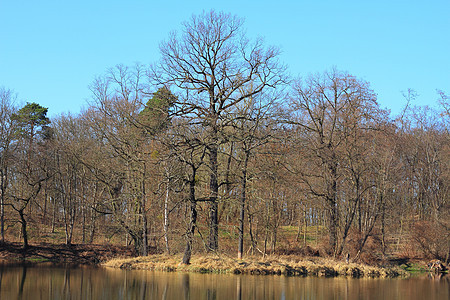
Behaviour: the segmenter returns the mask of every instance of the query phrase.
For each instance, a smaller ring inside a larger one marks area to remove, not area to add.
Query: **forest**
[[[242,19],[229,14],[211,11],[193,17],[185,23],[182,31],[173,33],[160,44],[161,59],[153,64],[117,65],[96,78],[89,86],[92,95],[88,106],[77,115],[65,114],[49,119],[47,108],[31,101],[19,107],[15,92],[5,87],[0,89],[0,199],[1,243],[20,242],[25,249],[32,243],[96,244],[131,246],[137,255],[184,253],[182,263],[189,264],[192,253],[224,253],[241,258],[246,255],[289,254],[325,255],[340,258],[348,254],[354,261],[373,262],[392,256],[435,258],[448,262],[450,250],[450,135],[450,103],[448,93],[437,90],[440,106],[435,108],[413,106],[416,92],[409,90],[404,93],[405,108],[399,116],[393,116],[377,103],[377,95],[368,82],[335,68],[303,77],[290,75],[287,67],[280,59],[280,48],[265,45],[262,39],[248,39]]]

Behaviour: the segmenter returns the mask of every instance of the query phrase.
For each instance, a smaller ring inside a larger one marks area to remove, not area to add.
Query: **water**
[[[269,276],[192,274],[110,269],[87,267],[80,267],[72,268],[49,266],[8,266],[2,265],[0,269],[0,299],[87,299],[174,299],[178,300],[191,299],[346,299],[450,299],[450,276],[432,277],[426,274],[408,279],[363,279]]]

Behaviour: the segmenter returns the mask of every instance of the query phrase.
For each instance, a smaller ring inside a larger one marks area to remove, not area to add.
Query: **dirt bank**
[[[77,244],[73,245],[57,244],[45,244],[47,243],[31,244],[25,251],[19,243],[2,243],[0,246],[0,260],[5,261],[53,262],[58,263],[83,264],[96,264],[120,257],[129,257],[134,255],[131,249],[125,247],[106,245],[87,245]]]

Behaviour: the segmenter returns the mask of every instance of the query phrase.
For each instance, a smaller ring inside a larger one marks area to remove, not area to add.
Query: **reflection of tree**
[[[182,298],[186,300],[190,299],[190,289],[189,274],[182,274],[181,280],[182,282],[182,289],[184,298]]]
[[[66,268],[64,274],[64,282],[63,291],[63,295],[69,295],[69,297],[71,293],[70,284],[70,269]]]
[[[445,273],[438,273],[428,272],[428,278],[432,280],[439,281],[443,278],[444,274]]]
[[[207,298],[209,300],[216,300],[217,298],[217,290],[215,288],[211,289],[208,288],[206,292]]]
[[[22,299],[23,292],[24,286],[26,279],[27,271],[27,267],[28,266],[24,265],[22,271],[21,281],[20,282],[18,294],[18,299]]]
[[[84,269],[81,269],[80,287],[80,294],[83,295],[84,287]]]
[[[237,279],[237,294],[236,298],[237,300],[241,300],[242,298],[242,285],[241,280],[242,280],[240,276],[238,276]]]
[[[167,281],[166,283],[163,290],[162,299],[165,300],[167,299],[168,283]]]
[[[140,299],[145,300],[143,299],[147,299],[146,298],[147,282],[145,278],[146,277],[142,277],[140,288]]]
[[[125,294],[127,293],[128,281],[128,271],[126,271],[124,272],[123,283],[123,293]]]

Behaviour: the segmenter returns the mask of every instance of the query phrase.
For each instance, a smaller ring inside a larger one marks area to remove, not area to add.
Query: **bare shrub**
[[[412,239],[415,243],[414,246],[417,250],[421,252],[425,258],[434,259],[444,260],[448,259],[449,245],[449,234],[445,227],[441,224],[428,221],[419,221],[415,222],[412,228]]]
[[[275,254],[280,255],[287,255],[308,256],[320,256],[320,251],[309,246],[302,246],[304,247],[296,246],[292,246],[288,248],[280,247],[279,246],[275,252]]]
[[[378,234],[374,231],[371,235],[367,237],[367,240],[360,251],[360,246],[362,242],[362,237],[358,230],[352,229],[349,234],[346,245],[346,251],[349,255],[351,261],[355,261],[364,263],[370,265],[377,265],[381,263],[383,259],[382,254],[382,243],[380,238]]]

